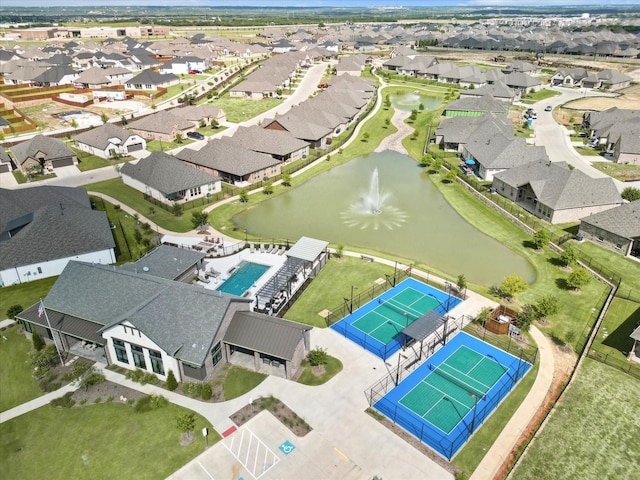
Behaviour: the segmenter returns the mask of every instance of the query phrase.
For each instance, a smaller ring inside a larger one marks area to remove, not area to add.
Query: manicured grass
[[[536,92],[527,94],[522,97],[522,103],[532,104],[545,99],[551,98],[556,96],[561,95],[561,92],[553,90],[547,89],[542,89]]]
[[[304,367],[304,372],[299,376],[298,382],[306,385],[313,386],[324,384],[332,378],[342,370],[343,366],[341,361],[334,357],[328,356],[327,359],[327,363],[324,365],[325,371],[323,375],[317,376],[312,373],[312,366],[308,364],[308,361],[303,361],[301,366]]]
[[[130,156],[123,157],[116,160],[108,160],[96,155],[91,155],[85,152],[72,148],[78,157],[78,164],[77,166],[80,171],[86,171],[109,166],[114,166],[134,159]]]
[[[177,416],[189,410],[171,404],[165,407],[145,413],[136,413],[132,407],[120,404],[106,403],[67,409],[57,409],[47,405],[29,413],[0,424],[0,448],[4,454],[0,458],[0,468],[3,478],[46,478],[50,480],[77,478],[105,479],[114,478],[157,479],[167,477],[203,451],[204,440],[200,432],[203,427],[208,427],[210,445],[216,442],[221,438],[203,417],[196,415],[195,429],[196,439],[190,446],[180,446],[181,433],[176,426]]]
[[[0,332],[0,412],[9,409],[40,396],[42,392],[33,378],[31,370],[27,363],[27,353],[32,349],[32,344],[20,330],[19,325],[14,325]]]
[[[124,184],[120,178],[117,178],[85,185],[84,186],[87,190],[103,193],[116,199],[148,218],[162,227],[175,232],[187,232],[194,228],[191,222],[191,214],[196,211],[200,212],[208,205],[204,199],[195,201],[195,203],[184,204],[186,205],[181,217],[177,217],[172,213],[146,200],[142,192],[136,190]],[[154,211],[154,215],[150,217],[150,210],[152,207]]]
[[[206,104],[216,106],[222,109],[225,113],[228,121],[234,123],[239,123],[255,117],[281,104],[283,101],[282,99],[270,98],[258,100],[252,100],[230,97],[227,93],[218,98],[210,101]]]
[[[539,362],[536,363],[518,385],[499,406],[454,458],[452,463],[460,470],[462,471],[466,479],[475,470],[515,412],[530,391],[538,372]]]
[[[21,171],[17,170],[13,170],[12,173],[18,184],[22,184],[26,183],[26,178],[24,174]]]
[[[263,380],[267,378],[267,375],[258,372],[252,371],[236,366],[232,366],[229,370],[225,378],[223,386],[224,395],[226,400],[230,400],[238,397],[250,391],[260,384]]]
[[[632,412],[640,412],[640,383],[632,377],[590,359],[585,360],[571,388],[562,402],[557,407],[550,420],[536,438],[534,443],[513,476],[517,480],[562,479],[600,480],[605,479],[630,480],[637,477],[640,460],[640,416]]]
[[[609,308],[593,345],[594,349],[607,356],[607,361],[615,363],[624,367],[630,364],[627,357],[633,346],[634,340],[629,336],[637,326],[640,325],[640,304],[615,297]]]
[[[549,317],[550,326],[540,328],[548,335],[552,335],[558,341],[571,344],[583,330],[591,315],[591,310],[607,291],[607,287],[594,279],[577,294],[563,287],[569,274],[555,265],[556,254],[547,249],[541,255],[528,246],[532,237],[510,222],[500,214],[488,209],[461,186],[457,184],[443,184],[438,177],[433,176],[434,183],[447,200],[466,221],[488,235],[494,238],[524,257],[533,265],[536,271],[536,280],[530,288],[516,297],[517,304],[533,303],[543,295],[554,295],[559,299],[560,312]]]
[[[621,181],[633,180],[640,179],[640,165],[628,164],[622,164],[607,162],[593,162],[591,165],[604,173]]]
[[[578,154],[585,156],[592,156],[590,157],[601,156],[601,152],[591,147],[583,146],[576,146],[574,147]]]
[[[393,268],[374,262],[367,262],[354,258],[346,257],[341,260],[332,258],[286,314],[284,318],[302,323],[322,328],[327,326],[324,318],[318,315],[323,309],[332,309],[343,304],[345,298],[350,298],[352,286],[358,287],[354,291],[354,304],[360,305],[372,299],[364,297],[364,292],[370,289],[374,281],[380,278],[385,278],[385,274],[393,276]],[[362,292],[362,302],[356,302]]]
[[[5,319],[8,308],[14,305],[21,305],[23,309],[27,308],[38,302],[40,298],[45,298],[49,291],[57,279],[57,276],[4,287],[2,286],[0,298],[0,318]]]
[[[181,144],[175,141],[169,142],[158,140],[152,140],[147,142],[147,150],[153,152],[165,152],[179,147],[183,147],[189,144],[194,143],[194,141],[185,136],[186,137],[181,140]]]

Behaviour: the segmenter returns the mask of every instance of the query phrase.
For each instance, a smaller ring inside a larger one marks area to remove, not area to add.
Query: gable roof
[[[241,127],[236,130],[233,136],[234,140],[253,151],[264,153],[271,155],[284,156],[308,147],[309,143],[303,140],[298,139],[286,131],[266,129],[257,126]]]
[[[44,153],[48,160],[60,158],[72,157],[76,155],[64,142],[56,138],[48,137],[39,134],[30,139],[11,147],[11,152],[15,160],[20,164],[29,158],[34,158],[39,152]]]
[[[249,305],[250,300],[148,275],[138,274],[113,266],[107,266],[71,261],[61,274],[44,301],[46,308],[87,320],[105,326],[99,331],[104,331],[123,322],[128,322],[140,330],[167,353],[178,359],[198,366],[202,365],[224,318],[232,303]]]
[[[122,144],[135,133],[111,123],[106,123],[102,125],[77,135],[73,138],[78,142],[81,143],[104,150],[111,144],[111,139],[118,139]]]
[[[446,106],[444,111],[476,111],[490,113],[488,112],[503,114],[507,113],[509,108],[506,103],[496,99],[489,95],[485,95],[478,97],[463,97],[450,103]]]
[[[129,271],[142,274],[150,275],[171,280],[176,280],[204,259],[206,254],[198,251],[162,244],[157,247],[134,262],[121,265],[120,268]]]
[[[114,248],[115,244],[105,212],[92,210],[86,190],[67,187],[39,186],[27,189],[8,190],[0,188],[0,270],[79,255]]]
[[[194,127],[193,123],[174,113],[168,110],[162,110],[129,123],[129,127],[136,130],[151,132],[155,132],[167,134],[172,134],[174,129],[183,131],[193,129]]]
[[[128,162],[121,167],[120,174],[128,176],[136,180],[157,190],[165,195],[215,182],[221,179],[201,170],[186,165],[178,159],[170,155],[163,152],[153,152],[148,156],[141,159],[135,164]]]
[[[156,72],[148,69],[144,70],[137,75],[125,82],[125,85],[134,85],[138,84],[143,85],[161,85],[173,81],[178,80],[177,76],[173,74],[161,74]]]
[[[237,311],[234,316],[224,336],[224,342],[228,343],[282,359],[293,360],[295,352],[305,332],[314,328],[287,320],[250,311]]]
[[[585,223],[597,227],[614,234],[629,239],[640,238],[640,199],[632,202],[601,212],[590,215],[581,219],[581,223]]]

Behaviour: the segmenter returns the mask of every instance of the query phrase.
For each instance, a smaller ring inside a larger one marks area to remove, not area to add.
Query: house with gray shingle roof
[[[210,105],[189,105],[173,109],[172,113],[192,122],[198,128],[202,122],[205,125],[211,125],[215,121],[219,125],[226,122],[226,115],[223,109]]]
[[[588,72],[583,68],[559,68],[554,74],[551,78],[550,81],[553,86],[563,85],[568,87],[572,87],[581,85],[582,80],[588,76]]]
[[[460,92],[460,98],[475,97],[481,97],[485,95],[489,95],[495,99],[510,104],[512,104],[516,97],[516,92],[501,81],[497,81],[489,85],[488,83],[477,88],[467,89]]]
[[[286,320],[250,312],[252,300],[171,280],[166,276],[154,275],[156,264],[152,263],[148,271],[137,271],[122,267],[108,267],[81,262],[70,262],[43,301],[51,327],[38,313],[38,303],[20,314],[18,318],[28,332],[36,331],[47,341],[53,334],[62,351],[82,356],[86,342],[92,344],[105,356],[105,362],[131,370],[141,369],[165,381],[170,370],[179,382],[208,381],[225,364],[250,355],[254,360],[255,370],[261,371],[264,364],[281,367],[268,372],[291,379],[310,348],[310,327]]]
[[[13,170],[11,158],[9,156],[4,150],[4,148],[0,148],[0,173],[6,172],[10,172]],[[3,119],[0,118],[0,128],[3,128],[2,121]]]
[[[30,139],[20,143],[11,147],[11,153],[16,163],[16,165],[23,173],[27,173],[31,170],[52,169],[65,166],[78,165],[78,160],[76,154],[61,140],[54,138],[41,135],[36,135]]]
[[[621,205],[623,201],[611,177],[601,178],[593,178],[576,169],[571,170],[565,162],[551,162],[539,161],[529,163],[497,173],[494,177],[492,185],[496,192],[512,201],[538,217],[554,224],[576,221],[589,215],[605,211]]]
[[[507,86],[511,88],[518,94],[518,99],[521,94],[531,93],[539,90],[542,85],[540,81],[525,73],[519,72],[513,72],[506,75],[504,81]]]
[[[169,205],[178,202],[185,202],[209,196],[221,191],[221,178],[199,169],[187,165],[171,155],[161,152],[153,152],[147,157],[139,160],[136,164],[126,163],[120,168],[120,174],[124,183],[150,197]]]
[[[264,119],[263,124],[265,129],[283,130],[288,132],[296,138],[303,140],[309,143],[311,149],[324,149],[329,145],[333,131],[333,126],[326,126],[317,115],[310,115],[306,112],[302,110],[292,109],[289,113],[279,116],[274,119]]]
[[[636,201],[584,217],[580,220],[579,235],[588,240],[620,253],[625,256],[632,255],[640,258],[640,199]]]
[[[80,150],[99,156],[106,159],[114,158],[120,155],[127,155],[132,152],[146,149],[146,140],[139,135],[131,131],[110,123],[102,125],[74,136],[73,138],[76,142],[76,147]]]
[[[267,154],[282,162],[290,162],[305,158],[309,153],[309,143],[305,141],[298,139],[286,131],[282,131],[262,128],[258,126],[252,126],[248,127],[239,127],[233,135],[233,139],[247,148],[254,151]]]
[[[136,90],[154,91],[161,87],[166,87],[179,83],[179,77],[173,74],[161,74],[148,69],[149,70],[144,70],[124,83],[127,89]]]
[[[487,113],[492,113],[498,115],[505,115],[508,113],[509,105],[488,95],[484,95],[480,97],[467,97],[456,100],[448,104],[443,111],[442,115],[447,117],[458,116],[473,117],[483,115]]]
[[[27,189],[10,190],[0,189],[0,281],[0,285],[11,285],[59,275],[70,260],[75,259],[95,263],[110,264],[115,262],[115,244],[106,214],[101,211],[93,210],[86,190],[77,188],[46,186],[40,186]]]
[[[184,139],[188,133],[197,130],[193,122],[189,121],[169,110],[162,110],[129,123],[128,127],[135,133],[149,141],[154,140],[159,140],[169,142],[175,140],[178,133]]]
[[[177,158],[190,165],[222,178],[224,182],[242,186],[266,180],[281,173],[281,162],[270,155],[253,151],[247,148],[232,138],[224,137],[210,141],[198,151],[186,148],[176,154]]]
[[[469,139],[482,135],[489,136],[494,132],[500,132],[505,136],[512,136],[514,131],[512,122],[504,115],[495,115],[490,113],[477,117],[447,117],[442,120],[436,131],[436,144],[446,151],[455,151],[462,152]],[[475,131],[482,132],[476,135]]]
[[[33,82],[38,86],[44,86],[46,87],[64,85],[73,84],[80,74],[68,65],[57,65],[49,68],[33,79]]]

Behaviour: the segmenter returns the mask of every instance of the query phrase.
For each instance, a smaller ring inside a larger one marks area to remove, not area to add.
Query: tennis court
[[[330,327],[381,358],[386,359],[403,346],[404,338],[402,331],[429,312],[436,312],[439,316],[443,316],[461,302],[459,298],[423,283],[413,278],[407,278],[394,287],[370,301]]]
[[[468,439],[511,391],[531,367],[529,363],[463,332],[460,332],[405,379],[372,406],[448,459],[452,458]]]

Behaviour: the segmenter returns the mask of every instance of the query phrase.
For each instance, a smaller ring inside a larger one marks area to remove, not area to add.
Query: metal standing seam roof
[[[445,317],[439,314],[436,310],[432,310],[427,312],[413,322],[413,323],[402,330],[403,334],[416,340],[417,341],[421,341],[428,337],[439,329],[445,322]]]
[[[161,245],[156,248],[136,261],[119,266],[122,269],[172,280],[179,278],[189,270],[194,268],[197,263],[202,261],[205,257],[205,253],[187,249],[174,247],[167,245]]]
[[[224,342],[286,360],[292,360],[296,350],[306,331],[311,330],[312,327],[287,320],[249,311],[239,311],[234,314],[223,340]]]
[[[83,339],[99,345],[104,345],[105,340],[98,332],[103,325],[53,310],[47,308],[46,311],[50,324],[53,329],[75,337]],[[18,318],[43,327],[48,328],[46,315],[38,316],[39,302],[19,314]]]
[[[288,258],[298,258],[310,262],[315,261],[328,246],[328,242],[308,237],[301,237],[286,254]]]

